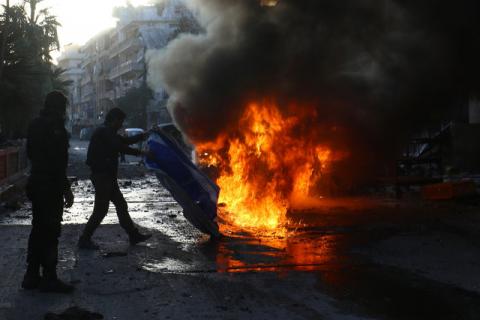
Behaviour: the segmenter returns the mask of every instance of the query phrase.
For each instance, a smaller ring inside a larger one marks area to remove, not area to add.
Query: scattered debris
[[[77,176],[68,176],[68,179],[71,185],[74,186],[78,186],[78,180],[79,180]]]
[[[92,312],[75,306],[67,309],[60,314],[51,313],[51,312],[47,313],[44,318],[46,320],[95,320],[104,319],[103,315],[99,314],[100,313]]]
[[[132,182],[130,179],[129,181],[125,181],[122,183],[122,187],[128,187],[132,186]]]
[[[17,200],[16,199],[14,200],[6,201],[3,205],[4,208],[10,211],[16,211],[22,208],[22,204]]]
[[[111,252],[106,252],[102,254],[102,257],[107,258],[116,257],[120,257],[127,256],[127,252],[118,251],[115,251]]]

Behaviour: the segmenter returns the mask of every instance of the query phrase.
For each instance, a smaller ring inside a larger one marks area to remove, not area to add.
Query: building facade
[[[115,8],[113,14],[118,19],[116,27],[103,32],[91,39],[84,45],[80,47],[72,45],[66,47],[59,60],[59,66],[67,70],[64,75],[68,79],[73,81],[70,91],[72,133],[77,136],[81,128],[94,126],[103,122],[106,112],[114,106],[118,100],[126,95],[130,90],[146,85],[147,68],[146,61],[146,52],[151,49],[159,49],[165,46],[180,33],[190,31],[185,29],[185,21],[195,21],[194,15],[181,0],[168,0],[156,5],[134,7],[130,5]],[[146,116],[145,127],[155,124],[169,122],[171,119],[166,108],[168,96],[163,89],[158,89],[152,95],[151,99],[145,107]]]
[[[82,65],[84,58],[84,54],[79,45],[70,44],[65,46],[62,55],[58,60],[58,67],[65,70],[62,75],[64,79],[69,81],[72,83],[69,87],[68,97],[70,102],[69,117],[70,130],[74,131],[77,129],[72,127],[80,121],[81,111],[79,108],[79,104],[81,100],[81,93],[80,86],[83,76],[84,71]]]

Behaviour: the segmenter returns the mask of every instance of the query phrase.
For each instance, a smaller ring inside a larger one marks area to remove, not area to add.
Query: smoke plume
[[[276,6],[261,6],[259,0],[202,0],[195,3],[204,32],[197,35],[183,35],[170,43],[166,49],[150,53],[149,68],[149,83],[152,88],[164,87],[170,95],[169,109],[176,123],[192,141],[207,141],[215,139],[221,132],[234,131],[248,102],[273,98],[287,113],[291,104],[314,106],[318,116],[308,125],[330,127],[334,125],[345,129],[343,135],[337,132],[324,135],[324,139],[336,139],[350,148],[366,164],[376,157],[384,159],[396,155],[408,135],[423,127],[451,116],[468,97],[477,93],[479,88],[480,41],[478,41],[480,6],[476,0],[444,1],[382,0],[351,1],[345,0],[279,0]]]

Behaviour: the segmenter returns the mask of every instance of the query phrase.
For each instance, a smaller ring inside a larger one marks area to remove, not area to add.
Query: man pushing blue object
[[[148,168],[154,171],[162,185],[171,193],[174,198],[182,207],[185,218],[199,230],[214,237],[220,237],[219,227],[216,221],[217,211],[217,204],[220,189],[209,177],[197,168],[171,135],[160,129],[154,129],[148,139],[147,144],[151,156],[145,159],[145,163]]]

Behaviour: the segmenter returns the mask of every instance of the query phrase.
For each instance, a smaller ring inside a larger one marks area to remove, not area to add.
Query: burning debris
[[[173,41],[165,50],[149,53],[149,83],[152,88],[165,87],[170,94],[169,109],[179,127],[204,156],[203,163],[217,166],[219,171],[218,183],[222,189],[220,201],[226,204],[228,219],[239,225],[269,228],[284,224],[286,212],[299,199],[311,195],[319,196],[351,191],[353,187],[361,185],[379,173],[391,159],[395,158],[410,134],[430,123],[438,123],[465,96],[478,91],[478,86],[474,80],[479,69],[478,55],[480,48],[474,36],[479,30],[479,4],[472,0],[464,0],[454,4],[436,2],[434,11],[429,4],[410,1],[373,1],[361,2],[325,0],[287,1],[254,1],[209,0],[191,2],[198,7],[199,19],[206,32],[196,35],[184,35]]]
[[[216,142],[202,143],[197,144],[197,150],[200,155],[209,155],[200,158],[201,163],[217,167],[219,171],[217,182],[221,189],[219,202],[225,203],[225,209],[230,213],[224,219],[242,227],[250,227],[276,229],[287,222],[286,215],[290,205],[304,201],[315,191],[321,190],[327,176],[331,176],[332,171],[331,163],[347,157],[349,153],[335,150],[326,142],[321,144],[319,139],[323,131],[314,127],[310,131],[307,118],[315,115],[314,108],[302,115],[294,112],[289,116],[283,116],[275,105],[265,102],[261,104],[251,103],[240,120],[238,133],[228,135],[221,135]]]

